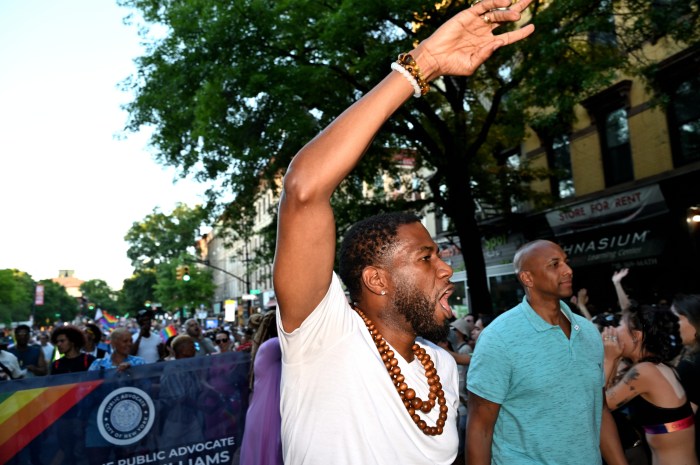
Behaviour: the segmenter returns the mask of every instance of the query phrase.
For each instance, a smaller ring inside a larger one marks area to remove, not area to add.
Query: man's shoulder
[[[14,361],[16,364],[18,360],[15,354],[8,350],[0,350],[0,359],[4,359],[10,361],[10,362]]]
[[[521,308],[521,303],[499,314],[484,331],[490,329],[491,332],[508,332],[512,330],[513,325],[519,325],[526,320]]]

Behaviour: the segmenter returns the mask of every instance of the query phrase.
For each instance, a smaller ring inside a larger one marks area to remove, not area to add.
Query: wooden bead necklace
[[[365,316],[361,309],[354,307],[355,310],[363,320],[378,350],[390,377],[405,407],[413,421],[424,434],[434,436],[442,434],[447,418],[448,407],[447,407],[439,376],[430,357],[423,348],[416,344],[412,346],[413,353],[423,365],[428,382],[429,388],[428,400],[423,400],[417,397],[415,391],[407,386],[394,352],[376,328],[373,322]],[[426,414],[431,412],[435,404],[439,405],[440,414],[435,426],[427,426],[426,422],[418,415],[417,409]]]

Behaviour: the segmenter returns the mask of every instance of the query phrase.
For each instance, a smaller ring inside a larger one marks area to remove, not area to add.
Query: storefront
[[[600,196],[521,218],[518,223],[519,232],[506,233],[498,232],[486,233],[482,242],[488,282],[495,312],[500,313],[521,301],[524,293],[514,274],[512,259],[517,248],[525,242],[536,239],[548,239],[560,244],[569,257],[569,262],[574,272],[574,292],[585,287],[588,291],[590,307],[594,313],[609,310],[617,311],[617,297],[611,280],[614,271],[627,267],[631,271],[622,283],[630,297],[640,302],[652,304],[671,300],[676,293],[700,293],[700,223],[689,221],[689,212],[700,205],[700,170],[689,170],[644,181],[633,188]],[[468,282],[464,268],[464,261],[456,244],[440,244],[442,257],[456,269],[453,279],[460,289],[455,295],[455,303],[459,309],[458,314],[465,313],[468,307]]]
[[[515,252],[525,241],[524,236],[520,233],[513,234],[503,233],[486,234],[482,239],[482,249],[486,266],[487,280],[492,299],[494,312],[501,313],[510,308],[522,299],[524,293],[515,276],[512,262]],[[464,263],[464,259],[457,245],[451,242],[439,244],[441,258],[451,265],[455,271],[452,280],[456,285],[456,292],[451,296],[450,303],[458,318],[470,313],[468,295],[469,288]],[[474,309],[474,313],[482,313],[485,311],[478,309]]]

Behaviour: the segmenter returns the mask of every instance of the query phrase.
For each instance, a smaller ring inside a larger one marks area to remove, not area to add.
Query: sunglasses
[[[222,343],[226,343],[230,341],[229,340],[228,338],[224,339],[217,339],[214,341],[218,344]]]

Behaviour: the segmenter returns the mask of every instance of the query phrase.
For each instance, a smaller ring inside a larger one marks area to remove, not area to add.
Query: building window
[[[605,91],[581,102],[588,111],[592,121],[597,126],[600,142],[606,187],[611,187],[634,179],[628,120],[629,94],[631,87],[631,81],[622,81]]]
[[[700,47],[696,46],[685,50],[659,63],[656,83],[667,98],[668,104],[666,110],[668,129],[674,164],[678,167],[700,160]]]
[[[667,111],[667,116],[675,166],[680,166],[700,160],[700,76],[696,76],[680,83],[670,94],[670,99]]]
[[[559,199],[566,199],[575,195],[573,176],[570,151],[570,141],[568,135],[560,135],[553,138],[547,145],[546,150],[548,159],[548,163],[554,173],[551,179],[551,190],[554,196]]]
[[[556,200],[561,200],[575,196],[575,192],[571,159],[569,128],[562,124],[556,123],[552,126],[540,125],[535,125],[533,128],[539,137],[541,144],[541,148],[546,153],[547,165],[550,171],[550,190],[552,197]]]
[[[625,182],[633,180],[634,176],[633,171],[627,112],[626,108],[618,108],[605,115],[604,124],[600,127],[601,137],[601,144],[605,175],[606,187],[610,187]]]
[[[670,119],[675,123],[671,130],[676,133],[678,144],[675,163],[681,165],[700,159],[700,76],[697,76],[681,83],[671,97],[669,108]]]
[[[594,46],[606,46],[608,47],[617,45],[617,37],[614,18],[612,0],[601,0],[598,5],[598,13],[595,15],[601,19],[600,23],[596,25],[595,29],[589,33],[589,43]]]

